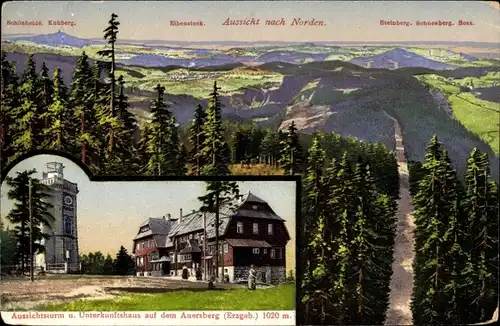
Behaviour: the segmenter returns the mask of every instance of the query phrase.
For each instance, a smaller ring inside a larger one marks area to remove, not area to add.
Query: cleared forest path
[[[385,325],[412,325],[412,315],[410,305],[413,286],[413,270],[412,265],[414,257],[413,237],[415,226],[413,216],[413,209],[411,197],[409,189],[409,176],[407,163],[404,153],[403,138],[399,124],[395,119],[391,117],[394,122],[396,147],[396,153],[398,164],[400,183],[400,199],[398,200],[397,223],[397,228],[395,242],[394,258],[392,267],[393,273],[390,285],[391,288],[389,306],[386,317]]]

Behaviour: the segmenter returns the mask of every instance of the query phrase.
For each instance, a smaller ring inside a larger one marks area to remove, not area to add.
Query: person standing
[[[253,263],[250,267],[248,279],[248,289],[251,290],[255,290],[256,288],[256,269],[255,271]]]

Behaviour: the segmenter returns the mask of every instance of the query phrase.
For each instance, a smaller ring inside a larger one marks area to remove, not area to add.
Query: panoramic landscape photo
[[[94,175],[148,176],[219,175],[300,175],[302,179],[300,253],[297,269],[299,324],[445,324],[489,322],[498,319],[498,219],[500,66],[498,42],[498,3],[485,1],[439,2],[381,2],[355,1],[309,2],[291,1],[223,3],[203,1],[177,2],[41,2],[8,2],[2,10],[2,70],[1,167],[4,172],[32,150],[49,149],[65,153],[86,165]],[[221,272],[216,282],[226,282]]]

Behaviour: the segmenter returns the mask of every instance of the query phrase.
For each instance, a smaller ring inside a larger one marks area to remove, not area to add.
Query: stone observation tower
[[[64,167],[62,163],[51,162],[46,164],[46,169],[40,182],[50,187],[50,192],[52,196],[49,202],[54,206],[49,210],[54,219],[49,221],[49,226],[42,226],[42,232],[50,235],[50,239],[40,241],[45,247],[46,252],[37,256],[37,265],[44,267],[46,271],[61,272],[75,272],[80,270],[77,224],[77,199],[78,189],[77,184],[64,179],[63,171]]]

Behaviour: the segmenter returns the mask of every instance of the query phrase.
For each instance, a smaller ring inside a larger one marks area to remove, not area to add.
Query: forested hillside
[[[282,131],[222,116],[221,90],[225,84],[214,82],[209,98],[194,105],[192,117],[187,125],[180,125],[165,99],[169,89],[160,83],[154,84],[155,98],[149,104],[149,116],[140,124],[131,110],[124,77],[117,73],[114,48],[118,32],[117,16],[113,14],[105,31],[106,49],[98,52],[102,59],[91,61],[85,53],[81,54],[72,73],[71,84],[65,83],[58,68],[51,73],[45,64],[38,70],[34,58],[30,55],[23,73],[18,77],[12,64],[2,52],[1,145],[1,166],[2,172],[21,156],[35,149],[51,149],[70,154],[88,167],[94,175],[178,176],[187,175],[227,175],[237,171],[252,175],[252,168],[258,166],[268,172],[302,176],[302,206],[297,278],[300,303],[297,308],[299,323],[318,325],[347,324],[383,324],[388,310],[400,186],[399,163],[393,150],[382,143],[368,142],[330,132],[300,133],[293,119]],[[413,294],[411,308],[415,324],[443,324],[481,322],[490,318],[497,302],[498,268],[498,187],[489,171],[491,157],[475,148],[467,162],[459,162],[467,171],[464,178],[455,169],[448,153],[434,136],[427,150],[425,162],[410,162],[410,180],[416,226]],[[373,102],[386,103],[388,112],[398,120],[406,121],[402,126],[409,138],[420,136],[421,130],[408,121],[416,117],[416,109],[430,112],[431,108],[419,102],[424,87],[415,80],[401,77],[391,82],[413,87],[414,92],[399,104],[384,102],[391,97],[399,99],[399,93],[388,90],[358,103],[366,106]],[[454,130],[464,129],[458,122],[453,121]],[[354,94],[362,98],[363,90]],[[407,112],[407,118],[397,116]],[[448,144],[455,138],[448,136]]]

